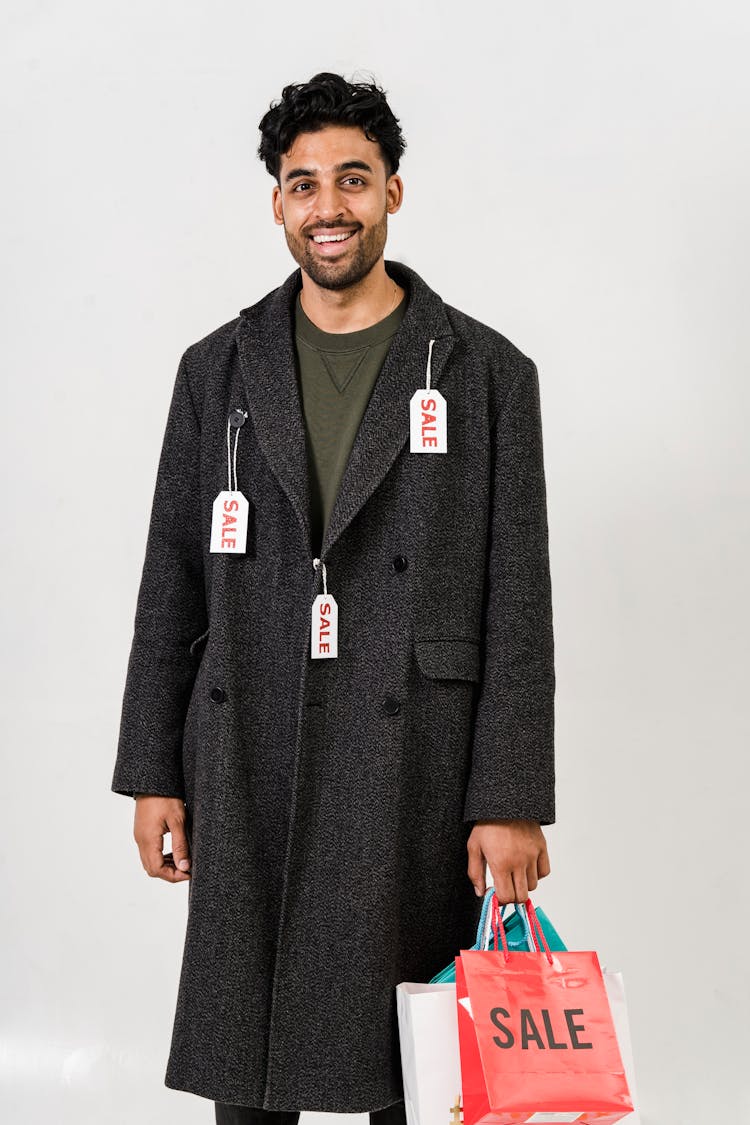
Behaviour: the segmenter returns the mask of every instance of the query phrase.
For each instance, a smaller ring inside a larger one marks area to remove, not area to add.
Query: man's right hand
[[[157,877],[173,883],[184,881],[190,878],[190,858],[189,847],[185,826],[186,815],[184,801],[180,798],[159,796],[147,794],[135,794],[136,802],[134,834],[144,869],[150,876]],[[171,832],[173,852],[163,853],[164,836],[167,832]]]

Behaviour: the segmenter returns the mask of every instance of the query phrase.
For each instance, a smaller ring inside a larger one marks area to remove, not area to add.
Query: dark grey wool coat
[[[480,904],[467,875],[466,841],[475,819],[519,817],[554,822],[553,635],[539,389],[536,366],[503,335],[443,302],[416,272],[393,260],[385,268],[408,292],[409,304],[362,419],[322,547],[329,589],[339,606],[339,657],[310,659],[311,606],[323,583],[309,531],[306,441],[295,366],[292,311],[301,271],[187,350],[179,364],[159,467],[125,690],[113,790],[180,796],[185,800],[192,859],[186,936],[166,1085],[208,1098],[269,1109],[356,1113],[384,1107],[403,1096],[394,988],[400,981],[426,981],[474,939]],[[247,549],[243,555],[209,553],[212,502],[227,483],[227,420],[237,406],[249,412],[237,444],[237,485],[250,502]],[[448,453],[409,453],[409,402],[424,387],[429,339],[433,338],[432,383],[448,400]]]

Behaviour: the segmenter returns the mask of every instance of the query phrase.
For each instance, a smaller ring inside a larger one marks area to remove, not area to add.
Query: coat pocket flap
[[[465,679],[478,682],[480,678],[480,650],[478,642],[468,640],[437,639],[415,641],[416,656],[421,670],[427,676],[434,678],[457,679]]]

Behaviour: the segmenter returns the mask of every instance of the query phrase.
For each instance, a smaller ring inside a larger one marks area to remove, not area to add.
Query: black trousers
[[[274,1111],[215,1102],[216,1125],[297,1125],[301,1112]],[[405,1102],[402,1100],[384,1108],[370,1112],[370,1125],[406,1125]]]

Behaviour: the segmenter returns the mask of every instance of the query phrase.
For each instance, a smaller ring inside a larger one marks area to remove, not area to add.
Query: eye
[[[349,178],[348,176],[346,182],[350,180],[356,180],[360,183],[364,184],[364,180],[360,177],[356,176],[350,176]]]
[[[310,186],[309,183],[305,182],[301,182],[296,185],[295,186],[291,191],[296,192],[299,187],[303,187]]]

